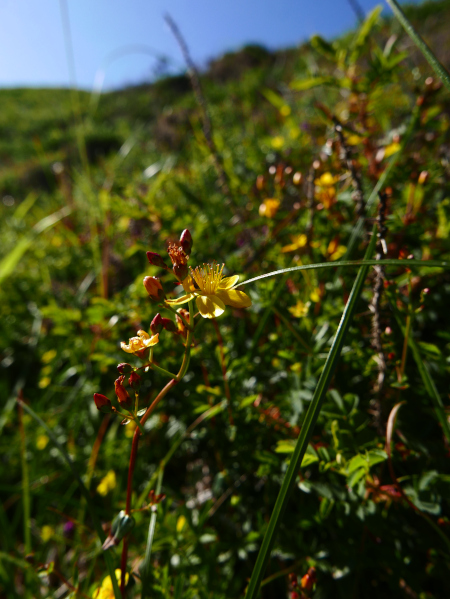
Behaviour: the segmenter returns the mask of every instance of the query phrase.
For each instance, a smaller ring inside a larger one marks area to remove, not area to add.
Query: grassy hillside
[[[253,45],[215,60],[200,77],[204,99],[199,103],[185,74],[98,96],[67,90],[0,90],[0,316],[1,410],[0,597],[114,597],[109,571],[124,564],[130,576],[126,597],[235,599],[243,597],[286,474],[296,458],[295,443],[308,428],[310,405],[321,409],[301,467],[294,468],[290,495],[263,579],[261,598],[388,597],[448,598],[449,594],[448,351],[450,275],[444,262],[450,259],[450,100],[447,92],[393,18],[384,20],[374,11],[360,28],[330,42],[316,36],[300,47],[272,53]],[[166,252],[186,228],[193,236],[192,250],[185,244],[190,266],[225,262],[225,276],[240,274],[241,283],[279,269],[295,269],[238,287],[252,300],[249,307],[236,290],[216,291],[229,302],[223,315],[210,319],[214,294],[181,275],[195,313],[181,312],[193,331],[163,302],[151,301],[142,277],[157,276],[169,299],[185,293],[170,268],[149,264],[145,252],[157,252],[170,265]],[[92,394],[121,399],[121,384],[135,401],[136,385],[117,379],[127,367],[142,376],[136,402],[146,410],[165,388],[165,397],[146,415],[132,480],[128,477],[132,440],[140,435],[135,421],[97,410]],[[442,61],[449,68],[449,0],[411,7],[406,13]],[[166,320],[157,344],[141,358],[120,349],[141,330],[151,333],[150,324],[159,311]],[[134,519],[134,528],[105,553],[100,547],[120,509]],[[359,264],[346,267],[338,262],[363,259],[378,218],[377,246],[369,256],[400,261],[364,273]],[[180,382],[164,386],[181,367]],[[329,364],[337,343],[340,360]],[[338,327],[346,305],[353,309]]]

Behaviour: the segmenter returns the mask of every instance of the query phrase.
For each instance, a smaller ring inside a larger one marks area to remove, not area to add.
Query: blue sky
[[[260,43],[271,49],[294,46],[317,32],[329,39],[354,26],[357,18],[348,0],[43,0],[0,0],[0,87],[37,86],[47,87],[68,86],[71,81],[61,9],[61,5],[67,7],[77,86],[91,90],[95,82],[103,81],[104,90],[149,80],[154,76],[158,55],[169,57],[174,70],[183,70],[184,64],[180,51],[162,16],[168,11],[180,28],[198,65],[203,66],[212,58],[251,42]],[[379,3],[375,0],[357,0],[366,13]]]

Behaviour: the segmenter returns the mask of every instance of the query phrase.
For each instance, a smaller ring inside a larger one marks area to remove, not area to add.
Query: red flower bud
[[[187,264],[175,264],[173,267],[173,271],[175,275],[179,281],[183,281],[188,275],[189,272]]]
[[[119,364],[118,364],[117,368],[120,374],[124,374],[123,375],[131,373],[134,369],[132,368],[134,367],[127,363],[121,363]]]
[[[317,579],[316,574],[316,570],[314,567],[310,567],[308,570],[307,574],[304,575],[301,580],[301,588],[306,590],[308,591],[312,589]]]
[[[151,299],[156,302],[162,302],[165,298],[165,294],[159,279],[155,277],[146,276],[143,281],[144,286]]]
[[[164,329],[171,332],[175,332],[178,330],[177,327],[173,321],[168,318],[162,318],[161,321],[162,321],[162,325]]]
[[[181,233],[180,240],[180,244],[184,252],[188,255],[190,255],[193,243],[192,237],[190,232],[187,228]]]
[[[140,390],[141,382],[141,378],[137,373],[133,371],[130,375],[129,379],[128,380],[129,385],[136,391]]]
[[[161,313],[157,313],[153,319],[150,325],[150,329],[153,335],[160,333],[163,327],[162,318],[160,314]]]
[[[117,396],[120,406],[128,409],[132,407],[132,401],[127,391],[123,385],[123,382],[126,376],[122,375],[115,381],[115,392]]]
[[[168,268],[164,261],[160,255],[156,253],[148,251],[146,254],[149,262],[152,265],[167,269]]]
[[[96,406],[98,410],[105,413],[108,413],[112,412],[112,405],[110,400],[105,396],[99,393],[95,393],[93,397],[94,397],[94,401]]]

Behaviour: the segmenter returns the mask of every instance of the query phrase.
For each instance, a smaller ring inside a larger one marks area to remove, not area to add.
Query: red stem
[[[140,429],[136,427],[133,437],[130,457],[127,486],[127,491],[125,512],[127,515],[131,512],[132,485],[134,471],[137,455],[140,434]],[[171,388],[175,386],[178,382],[176,379],[172,379],[160,392],[144,414],[140,422],[143,427],[146,421],[159,403]],[[121,560],[121,590],[122,596],[125,596],[125,579],[128,548],[128,543],[126,537],[123,542],[123,546]]]

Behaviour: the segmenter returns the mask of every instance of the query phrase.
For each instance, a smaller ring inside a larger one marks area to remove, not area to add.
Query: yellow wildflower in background
[[[191,273],[183,282],[183,286],[187,294],[175,300],[166,300],[167,303],[173,305],[182,305],[195,297],[197,307],[202,317],[207,318],[215,318],[221,315],[224,311],[226,305],[237,308],[246,308],[252,305],[251,299],[243,292],[233,289],[239,279],[239,275],[235,275],[230,277],[223,277],[224,263],[220,266],[216,264],[204,264],[203,267],[191,268]]]
[[[265,200],[259,207],[259,215],[264,216],[268,218],[273,218],[276,214],[278,210],[280,205],[280,201],[276,199],[271,198]]]
[[[103,581],[101,587],[95,591],[93,595],[93,599],[115,599],[113,587],[111,577],[107,576]],[[116,568],[115,575],[118,582],[120,584],[121,576],[121,570]],[[128,584],[129,576],[128,572],[125,575],[125,584]]]
[[[396,153],[400,150],[401,146],[399,142],[393,142],[385,147],[384,150],[384,157],[387,158]]]
[[[36,440],[36,445],[37,449],[42,450],[44,450],[46,447],[49,441],[49,439],[47,435],[41,434],[40,436],[39,434]]]
[[[284,253],[294,251],[303,247],[306,246],[307,242],[307,237],[304,233],[299,235],[293,236],[292,239],[293,243],[285,246],[280,250]]]
[[[271,144],[274,149],[280,149],[284,146],[285,142],[285,140],[283,136],[277,136],[273,138],[272,137]]]
[[[289,311],[294,317],[299,318],[303,317],[307,315],[310,304],[310,302],[305,303],[303,302],[299,299],[295,305],[291,307],[288,308]]]
[[[140,329],[137,333],[138,336],[129,339],[129,343],[128,346],[125,342],[121,342],[121,349],[128,353],[136,353],[157,344],[159,340],[159,333],[152,336]]]
[[[55,533],[54,528],[48,525],[44,525],[41,529],[41,538],[43,542],[47,542],[48,541],[53,537]]]
[[[179,533],[182,531],[186,523],[186,518],[184,515],[180,515],[177,521],[176,527],[176,531]]]
[[[116,487],[116,476],[114,471],[110,470],[100,482],[97,487],[97,491],[100,495],[105,496]]]

